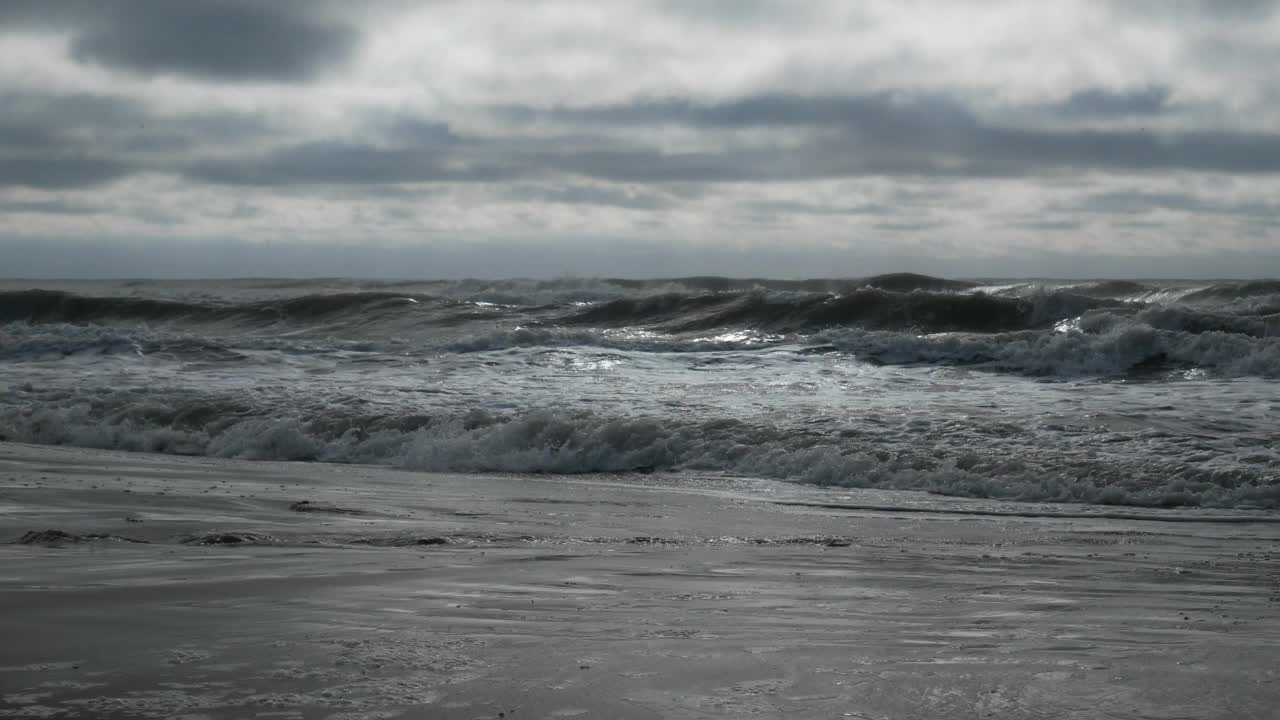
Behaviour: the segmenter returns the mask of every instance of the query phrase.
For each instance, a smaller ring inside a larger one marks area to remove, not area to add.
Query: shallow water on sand
[[[1176,509],[1133,509],[958,499],[879,490],[829,491],[800,485],[696,475],[556,476],[425,474],[370,467],[182,458],[0,443],[0,637],[0,717],[27,717],[554,718],[566,717],[1011,718],[1270,718],[1279,699],[1274,654],[1280,636],[1280,527],[1274,514]]]

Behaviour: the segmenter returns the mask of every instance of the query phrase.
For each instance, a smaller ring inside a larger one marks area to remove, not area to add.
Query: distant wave
[[[1240,316],[1198,311],[1190,307],[1100,307],[1050,326],[1036,319],[1036,304],[991,298],[965,299],[951,311],[996,303],[1017,322],[988,314],[979,317],[991,327],[1031,325],[1032,329],[956,331],[957,319],[943,315],[924,316],[935,333],[922,331],[919,315],[908,330],[879,330],[874,322],[819,322],[822,313],[848,312],[845,304],[738,297],[725,300],[661,297],[649,302],[601,305],[586,310],[595,316],[591,323],[513,325],[498,314],[479,313],[484,319],[474,321],[475,309],[455,308],[452,314],[426,314],[427,320],[396,314],[399,325],[375,314],[356,315],[347,321],[362,332],[347,338],[330,336],[333,326],[323,325],[314,333],[274,333],[265,325],[258,334],[203,333],[185,323],[174,329],[147,326],[17,322],[0,325],[0,361],[16,362],[124,355],[188,362],[250,362],[252,353],[298,355],[360,352],[389,362],[442,354],[498,352],[518,349],[592,347],[626,352],[675,354],[755,350],[768,347],[804,354],[841,353],[875,364],[960,366],[995,372],[1051,378],[1103,377],[1197,370],[1218,377],[1280,378],[1280,315]],[[853,304],[854,309],[873,319],[884,309]],[[657,322],[637,328],[637,315]]]
[[[546,296],[554,291],[591,292],[597,295],[617,294],[621,291],[636,293],[723,293],[766,290],[790,292],[843,293],[862,288],[874,288],[899,292],[909,292],[913,290],[958,291],[979,287],[980,283],[942,278],[911,273],[892,273],[859,278],[819,278],[794,280],[763,278],[740,278],[717,276],[698,276],[646,279],[602,278],[565,278],[550,280],[474,280],[456,281],[440,284],[451,295],[458,293],[502,293],[515,294],[524,292]]]
[[[1088,297],[1103,298],[1123,298],[1143,295],[1158,289],[1139,282],[1122,280],[1111,280],[1075,286],[1071,288],[1074,293]]]
[[[1280,296],[1280,280],[1261,280],[1257,281],[1222,283],[1188,294],[1184,299],[1191,302],[1209,300],[1229,300],[1270,296]]]
[[[374,280],[347,278],[277,279],[248,279],[217,281],[196,281],[198,286],[208,291],[232,295],[242,294],[271,298],[301,294],[360,293],[404,295],[428,295],[443,299],[525,306],[555,305],[568,303],[599,302],[622,298],[671,293],[722,293],[770,290],[790,292],[841,293],[867,287],[904,292],[913,290],[960,291],[981,287],[980,283],[905,273],[896,273],[860,278],[825,278],[803,279],[741,278],[714,276],[639,279],[596,277],[565,277],[549,279]],[[172,296],[176,283],[157,280],[132,280],[114,283],[137,296]]]
[[[205,312],[209,308],[177,301],[143,298],[103,297],[87,297],[63,291],[33,289],[0,293],[0,321],[69,322],[120,319],[153,320]]]
[[[807,352],[844,352],[875,363],[962,365],[998,372],[1051,377],[1124,374],[1135,371],[1202,369],[1220,376],[1280,377],[1280,306],[1272,307],[1280,281],[1222,283],[1197,289],[1187,285],[1110,281],[1052,287],[1030,284],[996,287],[909,273],[844,280],[775,280],[702,277],[648,280],[598,279],[402,282],[326,281],[240,281],[222,296],[187,297],[95,296],[41,289],[0,292],[0,358],[15,361],[94,355],[162,356],[186,362],[240,362],[250,350],[304,353],[351,350],[405,354],[489,352],[508,348],[594,346],[626,351],[670,353],[742,350],[790,344]],[[532,304],[460,298],[507,293],[522,301],[585,293],[602,299]],[[287,288],[303,294],[242,299],[237,293],[258,285]],[[1133,296],[1174,296],[1181,301],[1135,302]],[[347,289],[313,293],[317,285]]]
[[[1260,338],[1217,331],[1196,333],[1162,330],[1140,323],[1117,323],[1100,332],[1042,332],[1024,331],[991,335],[967,334],[916,335],[865,331],[831,331],[815,336],[814,341],[826,341],[832,351],[847,352],[865,360],[894,365],[922,364],[960,366],[1033,376],[1064,378],[1120,376],[1135,372],[1204,371],[1218,377],[1247,377],[1280,378],[1280,337]]]
[[[673,294],[636,299],[623,299],[587,308],[564,321],[572,324],[609,326],[652,325],[676,332],[725,328],[750,328],[773,332],[793,333],[848,326],[879,330],[894,329],[922,332],[994,332],[1051,326],[1058,321],[1095,308],[1122,305],[1115,301],[1099,300],[1064,292],[1052,292],[1029,298],[1016,298],[923,291],[897,292],[864,287],[842,294],[755,292],[728,294],[683,295]]]
[[[89,296],[61,290],[27,290],[0,292],[0,322],[221,321],[228,319],[265,322],[335,319],[345,315],[393,312],[413,303],[438,310],[488,304],[526,313],[584,304],[599,306],[571,320],[577,322],[676,322],[684,312],[689,322],[705,326],[758,322],[786,328],[806,328],[829,324],[849,324],[882,329],[920,323],[920,329],[992,331],[1029,327],[1095,308],[1134,304],[1185,304],[1237,314],[1266,314],[1269,301],[1280,307],[1280,280],[1225,283],[1203,287],[1122,281],[1067,284],[1026,283],[996,286],[904,273],[849,279],[778,280],[758,278],[694,277],[640,280],[600,278],[537,280],[366,281],[331,280],[229,281],[232,291],[214,299],[147,293],[155,280],[126,283],[131,295]],[[725,313],[722,319],[701,317],[702,312],[719,308]],[[241,291],[249,291],[248,300],[235,300]],[[210,285],[209,291],[226,290]]]
[[[370,329],[379,322],[390,322],[401,328],[408,319],[425,326],[452,325],[508,317],[528,323],[595,327],[654,326],[673,332],[751,327],[772,332],[803,332],[837,325],[925,332],[961,331],[990,332],[1041,327],[1094,308],[1120,305],[1116,302],[1062,292],[1014,298],[920,290],[896,291],[864,287],[840,293],[770,290],[675,292],[609,300],[580,307],[570,304],[523,307],[460,301],[428,295],[375,292],[345,292],[236,303],[224,301],[201,302],[131,297],[91,297],[61,291],[35,290],[0,293],[0,322],[121,324],[130,322],[195,327],[216,324],[248,330],[329,322]]]
[[[417,312],[423,322],[456,323],[493,317],[495,310],[478,308],[475,304],[437,298],[432,296],[376,292],[314,294],[278,299],[239,303],[224,301],[201,302],[116,296],[92,297],[66,291],[36,290],[0,292],[0,322],[55,323],[144,323],[194,327],[221,324],[234,328],[248,329],[287,325],[302,325],[325,321],[352,321],[364,325],[383,319],[403,318],[407,313]]]

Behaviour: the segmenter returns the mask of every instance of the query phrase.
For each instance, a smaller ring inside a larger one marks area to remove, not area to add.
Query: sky
[[[358,3],[317,0],[3,0],[0,4],[0,276],[37,277],[741,275],[830,277],[904,271],[973,277],[1280,277],[1280,45],[1280,2],[1233,0],[1002,1],[698,0],[374,0]]]

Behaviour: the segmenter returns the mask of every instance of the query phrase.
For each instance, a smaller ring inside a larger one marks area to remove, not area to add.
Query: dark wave
[[[899,292],[865,288],[839,295],[753,292],[740,294],[668,295],[619,300],[587,308],[566,321],[578,325],[618,326],[645,325],[671,332],[684,332],[742,328],[781,333],[803,332],[835,327],[856,327],[872,330],[905,330],[921,332],[995,332],[1048,327],[1064,318],[1073,317],[1093,309],[1122,304],[1061,292],[1029,298],[919,291]]]
[[[90,323],[109,324],[114,322],[190,324],[230,323],[239,326],[262,327],[346,320],[365,323],[418,311],[422,320],[448,324],[493,316],[494,310],[476,308],[475,304],[444,300],[430,296],[372,292],[320,294],[245,303],[202,302],[130,297],[97,297],[52,290],[0,291],[0,322],[61,323],[75,324]]]
[[[1171,297],[1172,287],[1128,281],[1109,281],[1051,289],[1033,286],[985,291],[967,282],[903,273],[859,279],[776,280],[697,277],[658,280],[566,279],[539,281],[442,281],[409,283],[405,287],[322,292],[270,298],[237,296],[235,291],[222,298],[174,294],[170,297],[91,296],[60,290],[0,291],[0,323],[136,326],[217,334],[321,333],[335,338],[362,339],[381,336],[420,338],[431,328],[457,328],[453,338],[519,328],[640,328],[671,334],[743,329],[783,335],[804,334],[835,328],[922,333],[994,333],[1049,329],[1077,318],[1099,327],[1113,321],[1096,317],[1100,313],[1158,328],[1194,333],[1220,332],[1272,338],[1280,331],[1280,280],[1219,284],[1187,295],[1183,302],[1136,302],[1135,297]],[[508,296],[514,300],[504,304],[478,299]]]
[[[161,299],[80,296],[69,292],[38,289],[0,293],[0,320],[7,322],[21,321],[36,322],[73,322],[112,319],[158,320],[208,312],[208,307],[189,303]]]
[[[1217,301],[1262,298],[1269,296],[1280,296],[1280,280],[1270,280],[1243,282],[1221,283],[1187,294],[1182,300],[1186,302]]]
[[[860,281],[862,287],[868,287],[897,292],[907,292],[919,290],[936,291],[957,291],[980,287],[979,283],[953,280],[910,273],[894,273],[873,276]]]
[[[1073,287],[1072,292],[1084,296],[1098,298],[1120,298],[1137,296],[1157,290],[1157,288],[1139,282],[1123,280],[1110,280]]]
[[[438,303],[437,299],[430,296],[409,296],[391,293],[373,292],[342,293],[309,295],[283,300],[258,303],[249,307],[252,312],[265,313],[275,313],[282,317],[304,319],[327,318],[355,311],[367,312],[373,310],[399,309],[425,303]]]
[[[1202,311],[1182,306],[1148,306],[1119,309],[1112,308],[1102,312],[1088,313],[1081,318],[1080,327],[1091,332],[1102,332],[1122,324],[1139,324],[1158,329],[1175,331],[1191,334],[1218,333],[1245,335],[1258,338],[1280,337],[1280,314],[1236,314]]]
[[[862,288],[873,288],[898,292],[909,292],[915,290],[944,291],[961,291],[980,287],[978,283],[936,277],[912,273],[892,273],[859,278],[819,278],[794,280],[762,278],[736,278],[717,276],[694,276],[677,278],[636,280],[616,278],[609,278],[604,281],[625,288],[635,290],[680,286],[693,291],[716,292],[735,292],[755,290],[771,290],[789,292],[845,293]]]
[[[668,293],[659,295],[635,298],[626,298],[590,306],[564,319],[565,324],[610,327],[669,322],[674,323],[695,314],[734,304],[741,298],[741,294],[714,293],[702,294]]]

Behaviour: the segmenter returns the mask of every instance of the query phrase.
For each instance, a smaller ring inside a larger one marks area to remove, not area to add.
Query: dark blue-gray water
[[[894,488],[970,496],[1143,505],[1277,508],[1280,499],[1280,282],[959,281],[904,274],[857,279],[787,281],[709,277],[650,280],[590,279],[407,282],[342,280],[136,281],[0,281],[0,435],[9,440],[231,457],[387,464],[428,470],[580,473],[672,471],[756,476],[842,486]]]

